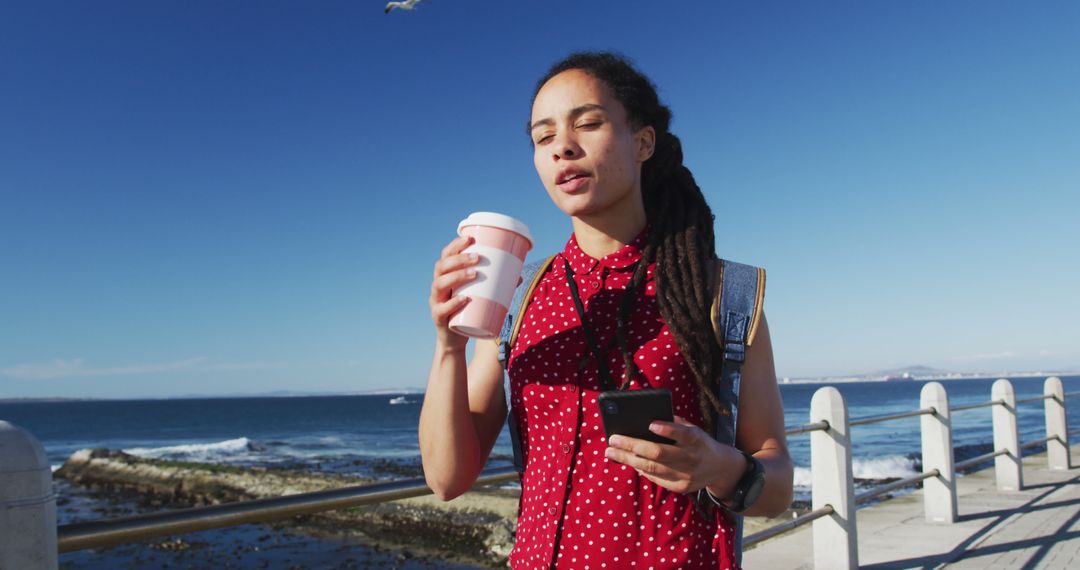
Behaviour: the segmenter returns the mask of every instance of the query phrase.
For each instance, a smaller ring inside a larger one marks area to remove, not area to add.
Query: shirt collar
[[[589,274],[599,266],[603,266],[615,270],[625,270],[630,268],[642,258],[647,242],[649,228],[647,225],[635,239],[618,250],[600,259],[590,256],[581,249],[577,241],[576,234],[571,235],[562,253],[563,257],[569,261],[572,271],[577,275]]]

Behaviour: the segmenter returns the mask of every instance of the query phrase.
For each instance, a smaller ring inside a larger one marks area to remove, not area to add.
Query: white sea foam
[[[342,438],[337,436],[323,436],[316,439],[317,443],[329,447],[344,447],[346,444]]]
[[[856,480],[873,480],[902,478],[917,475],[915,460],[903,455],[891,455],[881,457],[860,459],[855,457],[852,465],[853,475]],[[794,486],[798,489],[809,490],[812,485],[812,477],[810,468],[796,466],[794,474]]]
[[[901,455],[891,455],[882,457],[863,459],[853,459],[853,474],[855,479],[884,479],[909,477],[917,474],[915,461],[911,458]]]
[[[148,448],[144,447],[125,449],[123,451],[132,455],[151,458],[162,458],[193,461],[198,462],[216,462],[247,457],[251,450],[250,441],[246,436],[213,443],[187,444]]]
[[[61,468],[63,464],[52,464],[51,466],[50,464],[51,472],[55,472]]]

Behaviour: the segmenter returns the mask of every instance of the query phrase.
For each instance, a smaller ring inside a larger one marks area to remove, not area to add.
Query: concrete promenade
[[[1024,490],[1017,492],[997,492],[993,467],[958,478],[958,522],[953,524],[927,523],[923,511],[923,495],[921,490],[859,509],[856,516],[860,567],[877,570],[909,568],[990,569],[1080,569],[1080,468],[1076,458],[1080,456],[1080,445],[1073,445],[1071,467],[1068,471],[1049,471],[1045,454],[1034,455],[1023,459]],[[813,569],[812,524],[765,542],[744,553],[743,566],[748,569]]]

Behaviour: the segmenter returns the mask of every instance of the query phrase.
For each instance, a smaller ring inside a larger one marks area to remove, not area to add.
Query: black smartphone
[[[632,390],[607,391],[599,394],[598,400],[602,423],[607,438],[618,434],[665,444],[676,444],[673,440],[658,435],[648,430],[650,424],[656,420],[673,422],[673,413],[671,392],[666,389]]]

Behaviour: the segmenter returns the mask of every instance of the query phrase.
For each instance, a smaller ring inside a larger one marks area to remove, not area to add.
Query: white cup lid
[[[520,234],[529,241],[531,247],[533,241],[528,228],[524,223],[512,217],[502,214],[491,212],[475,212],[470,214],[467,218],[461,221],[458,226],[458,235],[462,235],[462,229],[467,226],[486,226],[499,228],[511,231]]]

